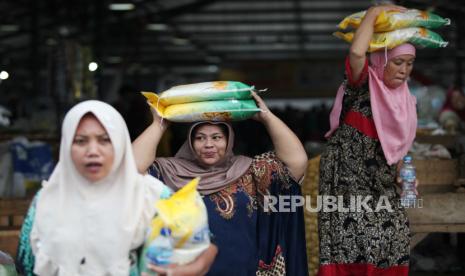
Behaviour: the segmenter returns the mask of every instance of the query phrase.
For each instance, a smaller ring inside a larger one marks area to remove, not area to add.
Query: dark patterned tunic
[[[284,196],[301,195],[300,185],[292,178],[286,166],[277,158],[272,151],[255,157],[249,169],[239,180],[220,191],[203,197],[208,213],[209,226],[213,236],[213,241],[218,247],[218,254],[207,275],[236,276],[259,275],[277,275],[307,276],[308,272],[305,245],[305,233],[302,207],[298,208],[293,212],[263,212],[263,195]],[[160,176],[159,171],[155,165],[150,168],[150,173],[161,180],[163,176]]]
[[[320,180],[319,187],[321,196],[339,196],[343,199],[344,207],[356,207],[345,211],[324,212],[322,208],[319,214],[320,262],[319,275],[408,275],[409,249],[409,229],[407,217],[404,209],[399,206],[399,197],[396,191],[395,177],[396,173],[395,166],[388,166],[378,139],[372,118],[368,81],[368,65],[366,64],[359,81],[355,82],[351,79],[350,65],[346,59],[346,70],[345,91],[339,127],[328,141],[326,150],[321,157],[320,168]],[[369,208],[360,208],[360,212],[356,210],[357,204],[353,204],[354,200],[363,200],[365,196],[372,196],[371,200],[366,202]],[[381,208],[377,210],[378,203],[390,208]]]

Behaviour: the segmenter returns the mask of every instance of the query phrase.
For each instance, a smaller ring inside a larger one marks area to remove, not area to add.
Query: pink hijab
[[[193,178],[199,176],[201,179],[197,190],[202,194],[206,195],[218,192],[244,175],[247,171],[252,163],[252,159],[248,157],[234,154],[232,150],[234,143],[234,133],[230,124],[223,122],[209,122],[199,122],[194,124],[190,127],[187,140],[181,147],[174,157],[164,158],[157,158],[155,161],[157,164],[165,184],[171,188],[177,190],[181,188],[189,181]],[[200,124],[221,124],[226,126],[228,130],[228,142],[224,159],[219,163],[213,166],[204,166],[200,163],[192,145],[192,133]]]
[[[410,92],[406,82],[396,88],[389,88],[384,84],[383,79],[385,65],[388,60],[397,56],[407,54],[415,56],[415,48],[411,44],[405,43],[386,52],[375,52],[370,54],[370,60],[371,66],[368,67],[370,99],[373,118],[378,136],[387,162],[390,165],[397,163],[403,156],[407,154],[415,137],[417,123],[416,106],[416,98]],[[341,112],[344,93],[344,87],[341,85],[338,90],[332,111],[330,115],[330,124],[331,128],[325,136],[328,139],[339,126],[339,119]]]

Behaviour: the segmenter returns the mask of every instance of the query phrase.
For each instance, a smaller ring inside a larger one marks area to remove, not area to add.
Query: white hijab
[[[129,251],[142,244],[146,228],[155,212],[154,205],[165,187],[161,182],[150,176],[142,176],[137,171],[127,127],[122,117],[112,106],[99,101],[91,100],[76,105],[66,115],[63,122],[59,161],[48,181],[43,181],[43,187],[38,197],[34,222],[31,234],[31,244],[35,258],[34,274],[43,275],[129,275],[130,264]],[[82,117],[91,112],[101,123],[110,137],[114,150],[114,161],[109,175],[97,182],[91,183],[78,173],[71,158],[71,148],[76,129]]]

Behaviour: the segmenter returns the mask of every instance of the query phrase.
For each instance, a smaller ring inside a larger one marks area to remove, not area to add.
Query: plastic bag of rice
[[[152,92],[141,92],[147,98],[149,103],[161,117],[174,122],[192,122],[208,120],[215,121],[231,121],[244,120],[250,118],[256,113],[260,111],[252,97],[253,87],[240,82],[230,81],[216,81],[176,86],[157,95]]]
[[[413,27],[436,28],[450,24],[450,19],[442,17],[434,13],[413,9],[408,9],[405,11],[382,11],[378,16],[375,22],[374,29],[375,32],[385,32],[403,28]],[[358,28],[365,15],[366,11],[361,11],[345,17],[338,25],[339,28],[344,30],[349,27]]]
[[[419,48],[440,48],[448,46],[448,42],[444,41],[440,35],[430,30],[423,28],[414,27],[410,28],[406,28],[382,33],[374,33],[370,42],[368,51],[372,52],[385,49],[386,48],[391,49],[404,43],[408,42]],[[351,44],[354,36],[354,32],[343,33],[341,32],[335,32],[333,35]]]
[[[234,99],[239,100],[252,98],[251,93],[254,89],[254,87],[245,84],[241,82],[231,81],[214,81],[212,82],[206,82],[191,84],[175,86],[157,95],[160,104],[164,105],[164,106],[176,104],[198,102],[216,100],[227,100]]]
[[[209,120],[212,121],[235,121],[248,119],[260,110],[253,99],[245,100],[239,100],[233,99],[229,100],[207,101],[176,104],[165,106],[159,103],[156,93],[143,92],[144,95],[148,100],[149,105],[156,110],[159,116],[173,122],[192,122]]]

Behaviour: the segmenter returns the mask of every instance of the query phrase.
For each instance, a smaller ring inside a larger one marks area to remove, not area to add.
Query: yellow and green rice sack
[[[382,50],[387,46],[388,50],[407,42],[412,44],[419,48],[441,48],[447,46],[448,42],[444,41],[440,35],[430,30],[423,28],[413,27],[411,28],[407,28],[381,33],[374,33],[370,43],[368,51],[371,52]],[[339,32],[335,32],[333,35],[351,44],[354,36],[354,32],[345,33]]]
[[[148,103],[155,109],[160,116],[170,121],[177,122],[192,122],[208,120],[215,121],[235,121],[248,119],[260,110],[253,99],[245,100],[238,100],[234,99],[228,100],[208,101],[176,104],[166,106],[162,105],[155,93],[143,92],[143,95],[148,99]]]
[[[215,81],[213,82],[207,82],[176,86],[159,94],[159,99],[160,103],[166,106],[176,104],[198,102],[215,100],[244,99],[252,99],[251,93],[254,89],[254,87],[245,84],[241,82],[231,81]]]
[[[422,11],[415,9],[409,9],[405,11],[382,11],[378,16],[375,22],[374,29],[375,32],[385,32],[403,28],[413,27],[436,28],[450,24],[450,19],[442,17],[436,14],[430,12]],[[366,11],[360,11],[362,12],[355,13],[343,19],[338,25],[339,28],[345,30],[347,27],[358,28],[365,15]]]

